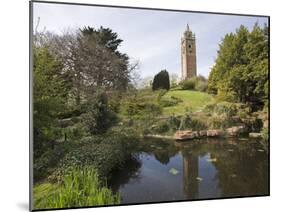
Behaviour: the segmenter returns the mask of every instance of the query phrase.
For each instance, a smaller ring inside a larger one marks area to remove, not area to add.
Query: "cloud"
[[[233,32],[242,24],[250,29],[257,20],[260,24],[267,23],[267,19],[263,18],[244,16],[223,15],[196,13],[144,10],[97,7],[40,3],[34,3],[34,15],[35,21],[40,16],[41,20],[39,29],[45,28],[56,33],[61,33],[65,29],[71,27],[77,28],[85,26],[93,26],[98,28],[100,26],[108,27],[117,32],[120,38],[124,40],[119,50],[126,53],[133,59],[138,59],[141,65],[140,72],[142,77],[151,76],[163,69],[167,69],[170,73],[180,73],[180,38],[186,27],[187,22],[196,35],[197,57],[197,68],[199,73],[207,77],[214,62],[218,49],[218,45],[226,33]]]

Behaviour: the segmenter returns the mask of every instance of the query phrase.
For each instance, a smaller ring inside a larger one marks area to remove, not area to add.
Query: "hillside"
[[[183,90],[171,90],[166,93],[162,98],[163,99],[170,99],[173,97],[175,97],[183,101],[181,103],[180,101],[177,105],[168,107],[164,107],[163,111],[164,115],[181,115],[188,111],[193,111],[191,112],[197,111],[201,109],[206,105],[213,102],[214,100],[212,96],[206,93],[197,91]]]

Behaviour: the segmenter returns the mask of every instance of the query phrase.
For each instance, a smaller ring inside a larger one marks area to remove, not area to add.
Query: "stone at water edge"
[[[238,136],[239,134],[244,132],[245,128],[244,126],[234,126],[230,128],[228,128],[227,127],[226,132],[228,136]]]
[[[223,135],[223,131],[218,129],[214,129],[210,130],[207,130],[207,137],[213,137],[222,136]]]
[[[205,130],[201,130],[200,129],[199,134],[201,137],[206,136],[207,136],[207,131]]]
[[[177,140],[183,140],[192,139],[196,136],[194,136],[194,132],[191,130],[186,130],[182,131],[176,131],[175,135],[174,133],[174,138]]]

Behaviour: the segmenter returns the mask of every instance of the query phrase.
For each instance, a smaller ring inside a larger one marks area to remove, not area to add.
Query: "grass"
[[[102,186],[97,174],[96,170],[91,168],[74,168],[64,176],[61,183],[59,184],[44,183],[39,185],[34,186],[33,190],[34,198],[34,209],[62,208],[77,207],[86,206],[109,205],[116,204],[120,203],[120,194],[113,194],[112,191],[107,188]]]
[[[200,110],[206,105],[213,102],[214,100],[212,96],[206,93],[197,91],[181,90],[171,90],[166,93],[162,98],[171,98],[171,96],[173,96],[182,100],[183,101],[174,106],[164,108],[163,113],[165,115],[181,115],[189,111],[194,112]]]

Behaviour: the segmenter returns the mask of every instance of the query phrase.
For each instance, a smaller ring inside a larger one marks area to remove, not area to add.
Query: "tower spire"
[[[187,31],[190,31],[189,24],[187,22]]]

